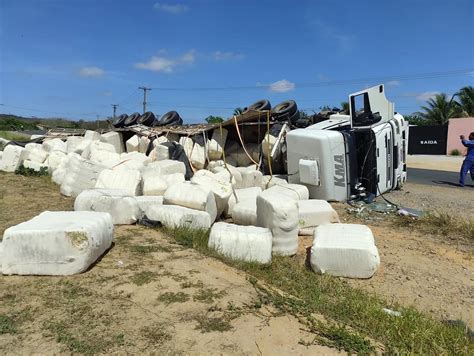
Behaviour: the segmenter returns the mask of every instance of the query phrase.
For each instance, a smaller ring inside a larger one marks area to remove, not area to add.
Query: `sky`
[[[159,115],[171,110],[178,111],[186,123],[202,122],[207,115],[231,116],[234,108],[247,106],[260,99],[269,99],[273,105],[288,99],[296,100],[299,108],[310,113],[317,112],[322,105],[339,106],[351,93],[384,82],[388,99],[395,102],[395,110],[404,114],[418,111],[428,98],[441,91],[452,95],[461,87],[474,84],[474,1],[470,0],[363,0],[355,1],[281,0],[265,1],[235,0],[0,0],[0,112],[28,116],[94,120],[112,115],[112,104],[118,104],[117,114],[142,112],[143,91],[138,86],[150,87],[147,109]]]

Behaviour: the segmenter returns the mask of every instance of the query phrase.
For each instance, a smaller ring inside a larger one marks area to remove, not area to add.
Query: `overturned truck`
[[[223,164],[240,167],[253,166],[265,174],[285,179],[289,182],[305,185],[309,191],[310,198],[334,201],[345,201],[359,198],[374,197],[402,186],[407,179],[406,160],[408,149],[408,122],[399,114],[394,111],[394,104],[386,99],[383,84],[349,95],[350,114],[334,113],[314,124],[304,125],[295,103],[291,101],[280,104],[271,110],[268,101],[263,100],[246,109],[244,113],[219,124],[182,125],[182,119],[178,125],[163,125],[148,127],[139,124],[115,129],[121,133],[128,150],[142,150],[149,154],[154,149],[158,155],[157,159],[169,158],[169,152],[175,152],[177,142],[181,145],[190,163],[188,174],[205,167]]]

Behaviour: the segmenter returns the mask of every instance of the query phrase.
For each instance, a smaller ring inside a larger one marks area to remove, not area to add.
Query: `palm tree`
[[[341,108],[343,113],[348,115],[350,112],[349,107],[349,103],[347,102],[341,102]]]
[[[462,110],[462,116],[474,116],[474,87],[472,86],[468,86],[461,88],[455,95],[458,97],[459,101],[459,105]]]
[[[233,115],[238,116],[236,115],[240,115],[242,114],[244,110],[242,108],[238,107],[234,109],[233,114]]]
[[[442,125],[447,124],[448,120],[459,115],[459,104],[453,100],[454,96],[449,100],[444,92],[440,94],[436,94],[434,98],[430,98],[427,102],[427,106],[420,107],[425,111],[422,115],[422,117],[431,123],[436,124]]]

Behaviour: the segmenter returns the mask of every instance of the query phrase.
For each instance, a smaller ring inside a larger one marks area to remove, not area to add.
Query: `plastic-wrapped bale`
[[[129,195],[133,196],[140,195],[141,185],[141,173],[137,170],[117,170],[105,169],[101,171],[94,188],[99,188],[116,189],[125,190]]]
[[[162,136],[156,137],[154,141],[153,139],[153,146],[155,146],[155,147],[163,143],[168,142],[169,142],[168,138],[164,135]]]
[[[213,192],[209,188],[198,185],[185,183],[179,183],[171,186],[167,189],[164,195],[164,204],[169,205],[176,205],[207,212],[214,223],[217,215],[217,210],[216,203]]]
[[[297,184],[285,184],[281,185],[277,184],[265,190],[267,192],[277,195],[282,195],[286,196],[295,200],[309,200],[309,192],[307,187],[303,185]]]
[[[140,212],[140,217],[142,217],[146,215],[146,211],[152,207],[155,206],[159,206],[163,205],[163,196],[136,196],[135,198],[138,204],[138,205]]]
[[[139,152],[140,140],[138,135],[133,135],[131,138],[126,141],[126,149],[128,153],[133,152]]]
[[[269,154],[270,152],[270,155],[272,151],[274,146],[277,141],[277,137],[270,134],[265,134],[264,139],[263,139],[261,144],[262,146],[262,153],[265,158],[267,158]],[[276,155],[281,154],[281,149],[280,151],[275,154],[278,154]]]
[[[324,224],[338,223],[340,222],[339,217],[337,213],[328,202],[324,200],[311,199],[309,200],[301,200],[297,201],[299,218],[299,224],[300,234],[305,235],[311,235],[316,226]]]
[[[65,159],[66,161],[67,156],[64,152],[57,150],[51,152],[46,160],[46,164],[48,167],[50,173],[54,172],[61,164]]]
[[[26,168],[31,169],[37,172],[40,172],[42,169],[46,171],[47,173],[48,169],[48,166],[45,164],[34,161],[28,160],[24,160],[23,162],[23,166]]]
[[[239,189],[245,188],[256,187],[261,187],[262,185],[262,180],[263,176],[262,172],[259,171],[254,168],[256,167],[239,167],[238,169],[241,174],[242,180],[239,184],[238,182],[235,187]]]
[[[219,160],[222,156],[225,145],[227,139],[228,131],[222,127],[222,131],[221,129],[217,129],[213,130],[212,137],[212,138],[208,143],[208,155],[210,160]]]
[[[100,140],[101,136],[99,132],[94,131],[90,130],[86,130],[85,135],[84,133],[84,138],[87,140],[96,141]]]
[[[262,179],[262,189],[264,190],[270,188],[275,185],[287,185],[289,184],[286,179],[281,178],[277,176],[264,175]]]
[[[76,151],[77,146],[84,140],[84,138],[79,136],[69,136],[66,141],[67,151],[67,153],[75,153]]]
[[[114,168],[114,170],[141,170],[152,160],[143,153],[135,152],[131,152],[129,153],[124,153],[120,155],[120,161]]]
[[[240,225],[257,225],[257,205],[256,200],[243,200],[235,204],[232,211],[232,219],[235,224]]]
[[[122,136],[119,132],[110,131],[112,132],[108,132],[101,135],[101,142],[107,143],[112,145],[114,148],[116,153],[120,154],[124,152],[124,146]]]
[[[58,151],[63,153],[67,153],[67,143],[58,138],[53,138],[55,139],[47,139],[43,141],[42,146],[45,151],[50,153]]]
[[[257,196],[257,226],[266,227],[272,231],[273,239],[273,253],[281,255],[293,255],[297,252],[298,244],[298,207],[295,200],[290,199],[286,196],[282,195],[268,194],[268,189]],[[236,207],[234,206],[234,214]]]
[[[182,206],[168,205],[163,205],[161,206],[152,206],[146,209],[145,214],[148,219],[160,222],[164,226],[168,228],[177,228],[182,227],[191,229],[208,230],[211,226],[213,221],[208,213],[204,211],[187,208]]]
[[[155,175],[167,175],[171,174],[176,173],[186,174],[186,168],[184,163],[180,161],[172,160],[164,160],[158,161],[150,162],[145,169],[146,171],[153,170]]]
[[[196,172],[192,178],[191,182],[198,185],[203,186],[209,189],[213,192],[216,204],[217,212],[218,217],[223,213],[227,205],[227,203],[232,193],[232,186],[230,183],[226,182],[211,172],[206,170],[201,170]],[[206,173],[199,173],[204,172]]]
[[[221,222],[217,222],[212,227],[208,243],[209,248],[213,249],[222,254],[235,260],[239,260],[251,262],[255,262],[265,264],[271,262],[272,246],[272,236],[271,231],[267,228],[252,226],[242,226]]]
[[[225,169],[225,162],[222,160],[212,160],[208,163],[207,168],[207,169],[214,173],[216,173],[219,171],[223,168]]]
[[[94,141],[87,139],[83,139],[83,140],[78,143],[78,144],[75,148],[74,152],[81,155],[84,158],[88,158],[88,157],[90,153],[90,146]]]
[[[242,175],[239,170],[235,167],[229,164],[224,165],[226,166],[216,166],[210,170],[217,175],[222,175],[226,177],[226,181],[231,181],[232,184],[234,188],[237,188],[242,185]],[[232,176],[232,180],[229,179],[231,178],[227,175],[229,174]]]
[[[159,161],[166,160],[170,158],[169,151],[169,147],[166,146],[158,143],[152,151],[149,156],[152,160],[153,161]]]
[[[68,161],[65,169],[65,173],[62,180],[60,190],[63,195],[68,196],[76,196],[84,190],[94,188],[101,172],[105,167],[92,161],[86,160],[76,156],[72,156]]]
[[[247,200],[256,202],[256,198],[263,190],[259,187],[250,187],[252,188],[235,189],[229,198],[227,206],[224,212],[226,217],[232,216],[233,208],[237,202],[241,202]]]
[[[191,165],[197,169],[203,169],[205,165],[206,161],[206,151],[204,146],[202,146],[196,142],[194,145],[191,154],[190,161]]]
[[[373,276],[380,264],[379,254],[374,242],[373,234],[367,226],[354,224],[328,224],[318,226],[315,230],[313,244],[311,250],[310,264],[313,270],[320,273],[325,273],[336,276],[352,278],[369,278]]]
[[[84,272],[111,246],[113,238],[113,224],[110,214],[98,212],[51,212],[47,211],[24,223],[8,228],[4,233],[2,245],[3,255],[0,259],[2,273],[6,275],[16,274],[23,275],[70,275]]]
[[[139,152],[142,153],[146,153],[149,145],[150,144],[150,140],[148,137],[144,136],[143,136],[139,138]]]
[[[97,141],[92,141],[90,145],[83,151],[81,155],[83,158],[90,159],[95,154],[105,152],[115,154],[116,156],[120,156],[115,152],[115,147],[111,144],[103,142]]]
[[[104,212],[109,213],[112,217],[113,224],[124,224],[126,225],[133,224],[140,218],[140,209],[137,200],[126,191],[118,189],[92,189],[81,192],[75,199],[74,208],[75,211],[89,211]]]
[[[49,154],[43,149],[41,145],[39,145],[39,147],[32,148],[30,149],[26,149],[26,152],[23,159],[39,163],[44,163],[47,158]]]
[[[182,137],[179,139],[179,143],[183,148],[187,157],[190,159],[192,152],[194,144],[194,141],[189,137]]]
[[[121,162],[120,155],[119,153],[101,150],[94,149],[91,152],[89,160],[102,164],[108,168],[112,168],[116,166]]]
[[[171,185],[181,183],[185,181],[184,174],[180,173],[175,173],[167,175],[156,175],[152,174],[148,171],[144,171],[143,178],[143,195],[147,196],[151,196],[162,195],[166,192],[167,188]]]
[[[7,172],[13,172],[17,170],[23,162],[26,151],[25,153],[22,153],[26,150],[22,147],[14,145],[7,145],[3,151],[2,159],[0,163],[0,170]]]

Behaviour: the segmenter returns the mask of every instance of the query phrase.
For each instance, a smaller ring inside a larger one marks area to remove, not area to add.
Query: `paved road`
[[[442,171],[421,169],[415,168],[408,168],[408,182],[420,184],[429,185],[451,187],[456,187],[461,189],[458,185],[459,177],[459,173],[455,172]],[[466,186],[474,187],[474,183],[469,176],[466,179]]]

